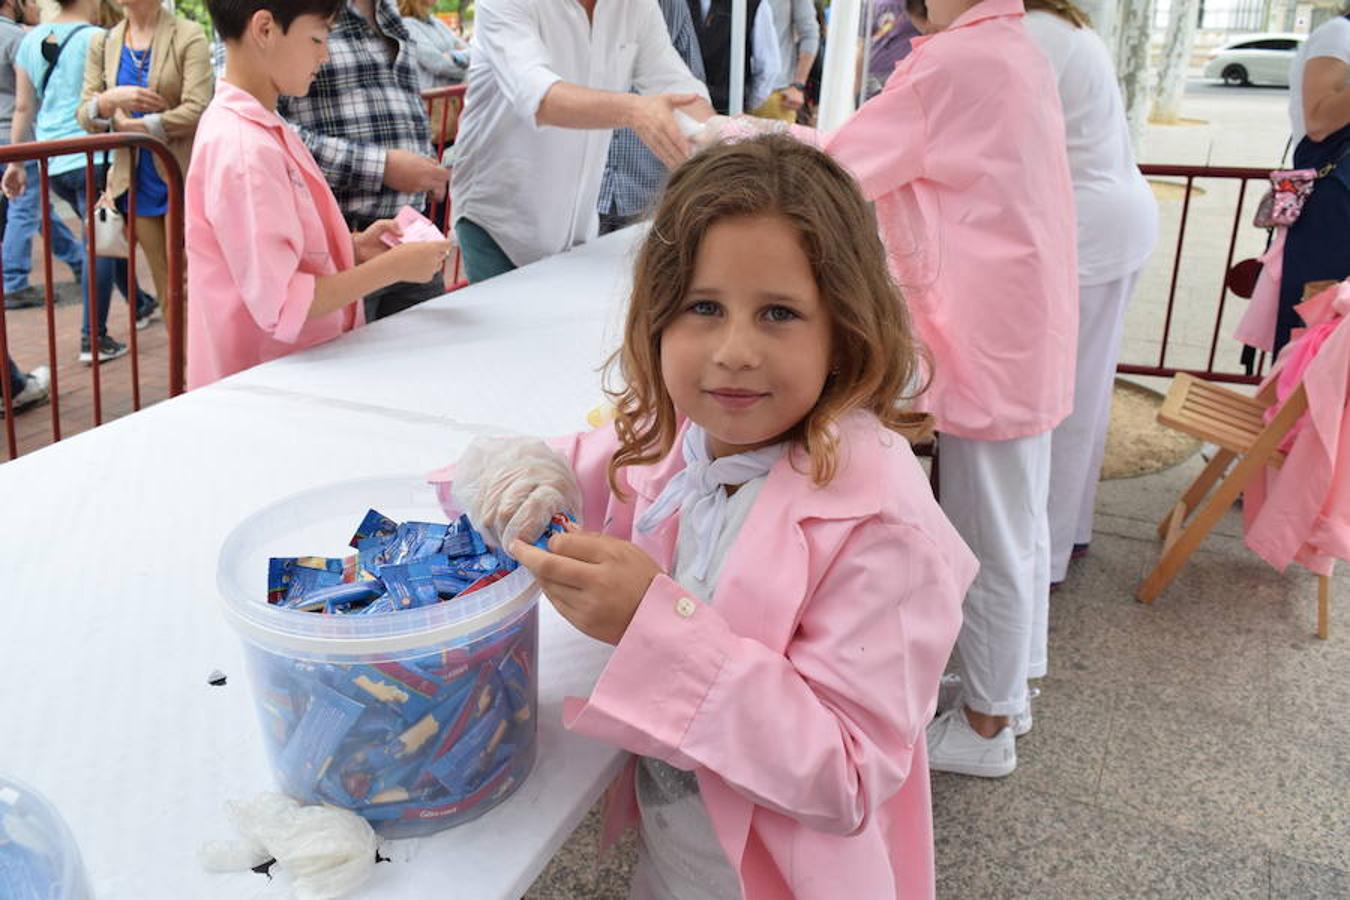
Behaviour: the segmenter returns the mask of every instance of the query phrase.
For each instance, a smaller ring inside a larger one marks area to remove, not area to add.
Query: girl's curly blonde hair
[[[929,357],[912,332],[907,306],[889,272],[874,216],[853,178],[825,153],[784,135],[766,135],[752,140],[716,146],[696,155],[674,172],[656,210],[650,231],[638,252],[622,347],[606,362],[607,383],[616,373],[623,387],[605,391],[614,405],[620,446],[609,464],[609,481],[616,494],[623,495],[617,476],[623,466],[652,464],[671,452],[678,429],[678,416],[662,376],[660,347],[664,329],[683,309],[702,239],[713,223],[730,216],[774,215],[784,217],[799,233],[832,325],[832,369],[819,399],[804,420],[783,436],[807,455],[815,483],[827,484],[837,470],[837,438],[833,425],[850,410],[869,410],[887,427],[915,442],[931,433],[931,417],[907,410],[908,402],[925,389]]]

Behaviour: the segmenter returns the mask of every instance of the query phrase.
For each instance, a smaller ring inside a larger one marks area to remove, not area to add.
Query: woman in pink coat
[[[608,797],[607,835],[635,821],[642,839],[631,897],[773,900],[932,897],[934,890],[932,829],[924,734],[976,562],[935,503],[904,435],[925,424],[901,408],[919,358],[872,219],[851,177],[818,151],[785,138],[770,137],[706,151],[675,173],[639,257],[619,366],[623,382],[615,425],[548,445],[528,438],[478,439],[455,467],[453,496],[485,533],[535,571],[554,606],[579,629],[616,647],[589,698],[568,702],[566,725],[636,754]],[[571,511],[587,528],[552,537],[546,552],[527,545],[559,510]]]

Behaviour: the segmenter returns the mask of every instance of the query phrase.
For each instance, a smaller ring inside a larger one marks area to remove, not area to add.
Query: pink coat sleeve
[[[784,655],[732,631],[717,608],[695,602],[691,608],[680,585],[664,575],[656,578],[586,703],[573,700],[564,715],[567,727],[684,769],[705,767],[753,803],[780,812],[820,831],[848,836],[862,828],[871,814],[902,786],[931,712],[937,684],[960,622],[960,602],[974,571],[953,570],[954,557],[918,527],[869,521],[856,525],[806,601],[796,632]]]
[[[841,128],[818,139],[821,147],[851,172],[858,181],[866,198],[873,200],[925,175],[928,123],[918,93],[910,83],[892,80],[882,92],[866,103]]]
[[[219,244],[226,267],[253,321],[279,341],[294,344],[306,322],[315,294],[316,276],[302,271],[306,241],[306,228],[313,228],[317,213],[299,208],[282,148],[258,141],[248,146],[248,153],[214,155],[221,169],[213,183],[232,186],[228,190],[206,195],[205,215]]]

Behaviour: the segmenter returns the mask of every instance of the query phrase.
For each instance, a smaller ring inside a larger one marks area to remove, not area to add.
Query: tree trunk
[[[1193,50],[1200,0],[1171,0],[1172,4],[1169,24],[1163,46],[1161,68],[1152,120],[1165,124],[1175,124],[1179,119],[1188,66]]]
[[[1132,141],[1137,159],[1142,159],[1142,140],[1151,100],[1152,74],[1150,66],[1150,41],[1156,0],[1123,0],[1121,7],[1118,60],[1119,64],[1118,73]]]

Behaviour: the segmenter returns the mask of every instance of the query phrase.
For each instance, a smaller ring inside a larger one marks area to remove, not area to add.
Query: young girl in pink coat
[[[443,264],[450,246],[444,241],[409,243],[388,251],[381,237],[398,230],[392,221],[379,222],[353,236],[318,165],[292,128],[275,112],[279,95],[305,96],[317,69],[326,62],[330,21],[342,4],[336,0],[208,0],[208,10],[226,49],[226,68],[212,101],[200,120],[185,186],[185,231],[191,304],[188,310],[188,387],[194,389],[249,367],[340,335],[363,322],[359,300],[367,293],[402,280],[428,281]]]
[[[623,381],[614,425],[547,444],[523,438],[478,439],[455,466],[453,496],[475,521],[535,573],[556,609],[582,631],[616,648],[588,699],[568,701],[565,725],[635,754],[607,799],[607,837],[635,822],[642,838],[631,897],[646,900],[701,898],[761,900],[932,897],[934,888],[931,812],[924,735],[976,561],[938,508],[906,438],[925,422],[901,409],[920,355],[870,214],[851,177],[819,151],[783,137],[769,137],[705,151],[675,173],[640,252],[622,348],[614,359]],[[581,525],[550,540],[547,552],[526,545],[560,509],[574,513]]]

